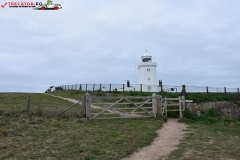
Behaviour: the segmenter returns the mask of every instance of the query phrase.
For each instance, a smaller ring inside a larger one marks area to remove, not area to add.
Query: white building
[[[142,58],[142,62],[138,64],[138,83],[139,85],[142,84],[142,91],[145,92],[158,92],[159,90],[159,86],[157,80],[157,76],[156,71],[157,63],[153,62],[152,61],[152,56],[148,55],[149,54],[145,54],[140,58]],[[137,90],[141,90],[140,88]]]

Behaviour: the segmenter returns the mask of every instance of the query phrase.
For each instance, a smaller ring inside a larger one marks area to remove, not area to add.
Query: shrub
[[[231,120],[222,113],[221,113],[214,108],[209,108],[207,111],[203,112],[202,111],[200,117],[198,117],[193,113],[189,110],[187,108],[183,113],[183,117],[180,121],[184,122],[188,122],[192,123],[195,122],[207,124],[220,123],[226,124],[227,123],[231,122]]]

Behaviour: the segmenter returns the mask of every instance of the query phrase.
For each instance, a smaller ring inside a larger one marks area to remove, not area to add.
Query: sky
[[[157,63],[157,79],[162,81],[164,85],[210,86],[215,87],[240,88],[240,0],[234,0],[156,0],[74,0],[70,1],[54,0],[53,3],[60,4],[63,8],[56,11],[40,11],[27,8],[18,8],[0,7],[0,92],[43,92],[50,86],[56,86],[72,84],[110,84],[123,84],[129,80],[131,84],[137,84],[137,64],[141,62],[141,56],[145,54],[145,48],[148,54],[152,56],[152,60]],[[6,1],[0,0],[2,6]]]

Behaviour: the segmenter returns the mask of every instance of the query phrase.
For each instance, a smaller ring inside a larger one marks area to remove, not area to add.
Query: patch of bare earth
[[[162,128],[161,129],[157,131],[158,135],[158,137],[153,141],[151,145],[148,146],[138,150],[138,151],[127,157],[122,159],[123,160],[163,160],[167,158],[171,151],[172,151],[178,148],[175,146],[178,145],[186,132],[183,130],[186,130],[187,126],[185,124],[181,123],[178,122],[179,119],[170,119],[169,117],[168,122],[164,123]]]

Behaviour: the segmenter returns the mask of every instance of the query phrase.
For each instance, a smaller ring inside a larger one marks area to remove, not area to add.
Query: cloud
[[[153,57],[153,61],[158,64],[157,71],[158,79],[162,79],[164,84],[181,85],[214,86],[239,87],[239,74],[240,62],[239,45],[240,35],[238,18],[240,13],[238,6],[240,2],[236,1],[217,0],[211,1],[179,1],[137,0],[124,1],[114,0],[110,2],[105,0],[99,1],[74,1],[68,2],[59,0],[53,2],[62,4],[63,9],[56,11],[38,11],[22,8],[5,8],[0,10],[0,29],[1,33],[0,42],[0,72],[1,76],[0,91],[17,91],[42,92],[52,85],[96,83],[125,83],[129,79],[131,84],[136,83],[136,65],[140,62],[145,48]]]

